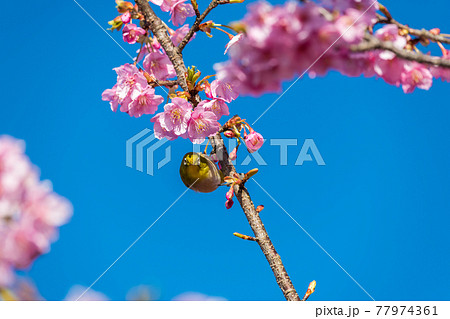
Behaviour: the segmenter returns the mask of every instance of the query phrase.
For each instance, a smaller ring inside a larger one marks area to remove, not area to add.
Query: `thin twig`
[[[153,10],[150,6],[147,0],[137,0],[135,1],[138,6],[140,11],[144,16],[145,20],[142,26],[146,30],[150,28],[154,35],[157,37],[158,41],[164,49],[167,55],[172,63],[177,74],[178,83],[182,88],[183,90],[188,91],[188,88],[186,80],[186,68],[183,62],[182,57],[180,52],[174,45],[168,34],[168,30],[167,29],[159,17],[155,14]]]
[[[373,36],[366,35],[363,42],[357,45],[352,46],[351,49],[354,52],[363,52],[375,50],[385,50],[393,52],[397,57],[407,60],[439,67],[450,68],[450,59],[444,59],[433,56],[423,54],[419,52],[415,52],[409,51],[395,47],[392,42],[386,41],[382,41]]]
[[[251,241],[256,241],[256,239],[254,237],[242,234],[236,232],[234,233],[233,234],[233,235],[241,239]]]
[[[230,0],[212,0],[208,7],[207,8],[201,15],[197,17],[194,23],[182,41],[179,43],[178,48],[179,52],[182,52],[183,49],[193,36],[194,34],[200,30],[199,26],[210,12],[216,7],[220,4],[225,4],[230,3]]]
[[[198,4],[196,0],[191,0],[191,3],[197,18],[199,18],[201,14],[200,13],[199,9],[198,8]]]
[[[425,39],[425,38],[435,42],[439,42],[443,43],[450,44],[450,38],[445,37],[441,35],[438,35],[434,34],[427,30],[423,29],[419,30],[419,29],[410,28],[408,25],[401,24],[401,23],[393,19],[386,18],[381,15],[377,14],[378,21],[376,22],[383,24],[393,24],[397,25],[400,29],[404,29],[408,31],[409,34],[416,36],[420,38]]]

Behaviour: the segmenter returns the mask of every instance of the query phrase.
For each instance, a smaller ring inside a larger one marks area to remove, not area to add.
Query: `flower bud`
[[[252,153],[256,151],[263,145],[264,141],[264,140],[261,134],[260,134],[255,131],[251,131],[245,138],[244,140],[247,147],[250,153]]]
[[[122,27],[123,25],[123,21],[121,20],[121,16],[119,16],[114,19],[115,20],[108,21],[108,24],[111,25],[111,28],[107,29],[112,31],[117,30],[119,31]]]
[[[235,136],[234,132],[229,130],[228,130],[224,132],[224,135],[229,138],[234,138]]]
[[[252,169],[248,172],[246,174],[246,179],[248,179],[252,177],[253,176],[258,173],[259,169],[258,171],[258,168],[253,168],[255,169]]]
[[[230,160],[234,161],[235,159],[236,161],[237,155],[237,147],[233,149],[233,150],[229,155]]]
[[[116,7],[119,13],[124,13],[128,11],[133,9],[133,4],[131,2],[125,1],[116,0],[117,7],[116,5]]]
[[[229,190],[226,194],[226,199],[228,200],[232,199],[232,198],[234,195],[234,190],[232,185]]]
[[[441,32],[439,28],[434,28],[429,31],[429,32],[435,35],[439,35],[440,33]]]
[[[232,199],[230,199],[226,201],[225,205],[227,209],[230,209],[233,205],[234,203]]]

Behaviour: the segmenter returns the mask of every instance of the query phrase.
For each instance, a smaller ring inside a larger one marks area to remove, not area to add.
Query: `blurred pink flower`
[[[432,86],[433,78],[431,73],[428,68],[423,65],[416,62],[409,62],[405,64],[405,71],[406,72],[402,73],[401,80],[402,87],[405,93],[412,93],[415,89],[417,87],[421,89],[428,90]]]
[[[186,292],[176,296],[171,300],[178,301],[225,301],[226,299],[222,297],[213,296],[209,296],[201,293],[195,292]]]
[[[241,22],[245,28],[245,35],[232,41],[228,49],[229,60],[215,65],[217,79],[239,88],[240,93],[257,96],[269,92],[280,92],[282,81],[290,80],[296,75],[302,75],[306,70],[311,77],[324,75],[331,70],[336,70],[348,76],[381,76],[388,84],[401,85],[402,73],[407,72],[404,67],[405,61],[396,58],[393,53],[385,51],[358,53],[350,51],[351,45],[361,42],[367,29],[375,22],[378,4],[370,0],[327,0],[318,3],[311,1],[303,4],[292,2],[274,6],[266,2],[259,2],[249,5],[248,13]],[[392,42],[395,47],[403,49],[407,42],[407,38],[399,34],[397,25],[386,25],[375,32],[375,36],[384,41]],[[444,70],[427,67],[437,77],[448,78]],[[320,5],[324,4],[333,9],[332,13],[326,13]],[[425,84],[416,87],[426,88]],[[408,73],[402,77],[408,78]]]
[[[79,285],[75,285],[70,288],[64,300],[67,301],[75,301],[79,299],[81,301],[108,301],[109,299],[106,295],[100,292],[90,289],[86,291],[89,288]],[[81,298],[79,297],[82,296]]]
[[[24,153],[24,142],[3,135],[0,139],[0,286],[10,285],[14,280],[13,269],[26,269],[40,255],[49,251],[51,242],[56,241],[58,234],[58,227],[68,222],[72,212],[71,204],[64,198],[54,193],[49,182],[40,182],[37,170],[30,162]]]
[[[169,10],[171,14],[171,18],[170,21],[174,24],[172,25],[178,26],[184,23],[187,17],[190,17],[195,15],[194,9],[190,3],[184,3],[188,0],[180,0],[171,4],[170,10]]]
[[[450,82],[450,70],[449,68],[433,67],[431,68],[431,72],[435,78],[440,78],[444,81]],[[443,54],[442,59],[450,60],[450,50],[445,50]]]
[[[399,35],[399,30],[397,26],[395,25],[390,24],[385,26],[381,28],[375,32],[375,36],[379,39],[383,41],[388,41],[393,43],[393,45],[399,49],[403,49],[407,43],[407,41],[405,37]]]
[[[190,28],[188,24],[186,24],[176,30],[175,31],[170,37],[174,45],[177,46],[181,42],[188,32],[189,32]],[[195,33],[194,35],[190,41],[195,38]]]
[[[361,19],[361,11],[352,8],[345,10],[345,14],[342,15],[336,20],[335,25],[337,29],[340,33],[342,37],[342,39],[351,44],[357,43],[361,41],[364,35],[367,25],[364,20]]]

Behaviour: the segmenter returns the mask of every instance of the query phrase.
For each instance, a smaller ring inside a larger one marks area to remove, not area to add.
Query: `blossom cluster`
[[[169,103],[165,104],[164,111],[155,115],[151,120],[154,124],[155,136],[160,139],[164,137],[172,141],[178,137],[188,138],[194,143],[202,143],[205,138],[217,133],[220,127],[218,120],[224,115],[229,115],[228,103],[237,98],[236,90],[230,84],[215,80],[211,84],[207,84],[207,99],[202,101],[195,107],[183,97],[173,97]],[[110,102],[111,109],[116,112],[120,104],[120,111],[128,113],[130,116],[139,117],[145,114],[154,114],[157,110],[159,105],[164,102],[164,97],[155,94],[155,89],[148,84],[146,75],[133,64],[127,64],[114,69],[117,74],[117,82],[112,89],[105,90],[102,95],[102,99]],[[169,73],[167,69],[157,68],[156,63],[150,65],[146,70],[154,70],[153,74],[163,80]],[[144,66],[147,64],[144,59]]]
[[[128,113],[130,116],[139,117],[145,114],[153,114],[156,112],[157,108],[165,99],[161,96],[155,94],[154,88],[149,85],[147,79],[142,71],[141,71],[133,64],[126,64],[114,69],[117,74],[117,82],[112,89],[106,89],[102,95],[102,99],[110,102],[111,110],[115,112],[117,111],[119,104],[120,106],[120,111]],[[153,70],[156,72],[164,72],[157,66],[155,61],[155,67]]]
[[[266,92],[280,92],[282,81],[290,79],[295,75],[308,72],[310,76],[324,75],[330,70],[336,70],[347,76],[358,76],[363,75],[367,77],[378,76],[390,84],[398,86],[402,85],[404,91],[410,93],[416,88],[429,89],[432,84],[433,76],[449,80],[449,71],[430,67],[414,62],[399,59],[393,53],[380,50],[355,54],[349,49],[352,45],[360,43],[368,29],[375,21],[378,4],[371,0],[325,0],[319,4],[312,2],[301,4],[297,2],[288,2],[283,5],[273,6],[266,2],[259,2],[250,6],[249,11],[242,21],[246,33],[239,34],[228,49],[229,60],[215,65],[218,79],[236,84],[243,94],[259,95]],[[383,41],[392,41],[400,50],[407,46],[407,36],[401,35],[396,25],[387,25],[375,32],[375,36]]]
[[[111,109],[116,112],[120,104],[120,111],[127,113],[131,116],[139,117],[145,114],[154,114],[159,106],[165,100],[162,96],[155,94],[155,89],[148,83],[153,83],[158,86],[159,81],[164,81],[175,77],[176,73],[173,65],[156,38],[147,38],[144,30],[131,23],[132,20],[128,19],[123,31],[123,38],[125,42],[132,44],[139,42],[146,44],[138,52],[137,63],[142,61],[143,69],[139,69],[135,64],[125,64],[114,69],[117,74],[117,82],[112,89],[105,90],[102,95],[102,100],[110,102]],[[171,34],[170,37],[175,45],[179,44],[189,30],[189,26],[187,24],[176,30],[169,30]]]
[[[24,153],[24,147],[22,142],[3,135],[0,139],[0,287],[10,285],[14,280],[14,269],[23,269],[29,266],[35,258],[49,250],[51,242],[55,240],[58,234],[58,227],[66,223],[72,214],[72,208],[69,202],[52,191],[51,185],[48,181],[40,182],[37,170],[30,162],[28,158]]]
[[[167,103],[164,107],[164,111],[155,115],[151,120],[154,124],[154,128],[155,136],[160,139],[165,137],[169,140],[173,140],[179,137],[188,138],[194,143],[199,144],[203,142],[205,138],[214,135],[219,131],[220,125],[217,121],[224,115],[229,115],[228,103],[237,98],[236,90],[230,85],[222,82],[218,80],[214,80],[211,84],[207,93],[209,99],[201,101],[194,109],[192,104],[183,98],[177,97],[173,98],[171,103]]]
[[[178,26],[184,23],[187,17],[195,16],[195,13],[192,4],[185,2],[189,0],[149,0],[154,4],[160,7],[161,10],[169,13],[171,17],[169,21],[172,21],[173,25]],[[116,7],[120,15],[108,23],[112,26],[111,30],[115,29],[120,30],[122,26],[130,23],[134,19],[141,19],[143,15],[138,12],[138,6],[128,1],[116,0]],[[144,29],[128,26],[127,34],[130,34],[129,30],[134,30],[130,33],[139,33]],[[124,32],[124,40],[125,38],[125,30]]]

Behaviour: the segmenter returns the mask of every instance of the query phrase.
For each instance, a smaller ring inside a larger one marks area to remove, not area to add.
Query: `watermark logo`
[[[287,165],[301,166],[308,162],[312,162],[319,166],[326,166],[325,162],[316,144],[313,139],[306,139],[300,142],[298,139],[276,138],[271,139],[267,139],[261,149],[252,153],[239,153],[246,156],[238,156],[237,160],[233,161],[233,165],[245,166],[252,165],[265,166],[272,165],[289,166]],[[166,139],[158,140],[154,135],[150,129],[146,128],[133,136],[126,141],[126,166],[131,168],[135,165],[135,169],[144,173],[144,162],[146,165],[146,174],[153,176],[156,170],[160,169],[171,161],[171,148],[170,144],[163,146],[170,141]],[[224,141],[229,153],[238,145],[236,139],[225,139]],[[205,148],[207,141],[201,144],[192,144],[192,152],[202,152]],[[266,150],[270,149],[270,158],[265,152],[266,160],[260,152],[264,148],[263,154]],[[161,156],[161,150],[155,154],[158,149],[165,147],[163,151],[163,159],[155,158],[157,156]],[[278,163],[274,163],[275,158],[279,157]],[[241,145],[240,148],[245,148],[245,145]],[[221,154],[217,154],[219,159]],[[269,164],[265,161],[268,160]]]
[[[151,130],[146,128],[126,141],[126,166],[132,168],[133,168],[134,160],[133,154],[135,153],[136,170],[144,173],[144,150],[146,153],[146,174],[153,176],[155,163],[154,152],[169,141],[165,139],[158,140],[154,135]],[[165,149],[165,154],[164,158],[157,162],[157,169],[160,169],[171,161],[171,147],[169,144]]]

